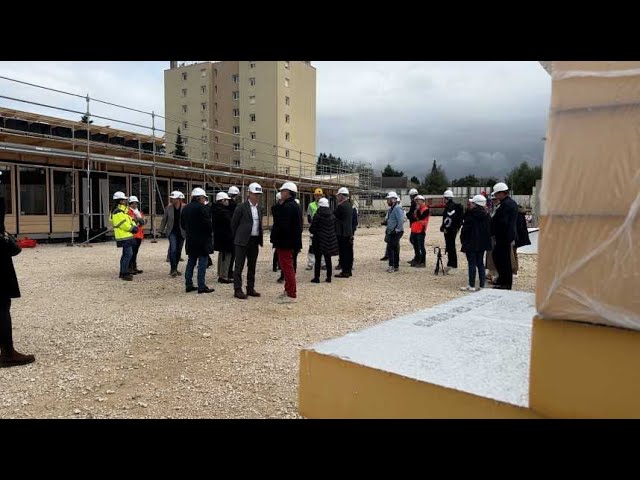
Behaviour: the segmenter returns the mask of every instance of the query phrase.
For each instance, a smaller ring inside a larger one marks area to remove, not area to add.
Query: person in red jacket
[[[415,254],[415,262],[410,263],[412,267],[421,268],[426,268],[426,254],[425,243],[426,233],[428,225],[430,212],[425,199],[421,194],[415,197],[416,206],[412,214],[411,229],[411,236]]]
[[[144,215],[139,209],[139,199],[135,196],[130,196],[128,201],[129,203],[129,209],[128,211],[129,215],[138,226],[138,231],[134,234],[135,244],[133,248],[133,255],[129,267],[129,274],[134,275],[143,273],[143,270],[138,269],[137,262],[137,257],[139,249],[144,238],[144,228],[143,226],[146,222]]]

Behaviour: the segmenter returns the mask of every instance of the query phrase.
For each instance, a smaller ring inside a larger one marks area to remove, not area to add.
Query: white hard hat
[[[128,200],[129,203],[140,203],[137,196],[130,196]]]
[[[390,198],[398,199],[398,196],[396,192],[392,191],[387,193],[386,199],[392,199]]]
[[[207,196],[205,190],[201,188],[197,187],[198,188],[194,188],[191,194],[192,197],[205,196],[205,197]]]
[[[235,186],[230,186],[228,190],[228,195],[237,195],[240,193],[239,189]]]
[[[300,200],[296,198],[295,201],[299,206],[300,204]]]
[[[449,189],[445,191],[443,195],[444,198],[453,198],[454,196],[453,191]]]
[[[329,200],[326,198],[321,198],[318,202],[318,206],[321,207],[329,207]]]
[[[348,196],[349,194],[349,190],[345,187],[340,187],[337,193],[339,194]]]
[[[281,198],[281,194],[279,191],[276,195],[276,197],[275,197],[278,202]]]
[[[173,191],[172,193],[171,191],[170,198],[173,199],[178,199],[183,197],[183,196],[182,192],[178,191]]]
[[[254,182],[250,184],[248,188],[250,193],[258,194],[262,194],[263,192],[262,188],[258,183]]]
[[[482,206],[486,206],[487,200],[485,196],[481,195],[476,195],[471,199],[472,203]]]
[[[127,196],[122,192],[120,191],[118,191],[113,194],[113,200],[127,200]]]
[[[425,201],[425,197],[422,195],[417,195],[415,198],[415,200],[421,200]]]
[[[224,200],[227,199],[228,201],[229,197],[228,194],[225,192],[219,192],[216,196],[216,201]]]
[[[493,194],[500,192],[508,191],[509,189],[506,183],[500,182],[498,183],[496,183],[493,188]]]
[[[179,192],[180,196],[179,197],[180,199],[184,199],[185,197],[185,195],[181,192]]]
[[[418,193],[417,189],[413,188],[411,190],[410,188],[409,195],[418,195],[419,191]]]
[[[284,190],[288,190],[292,192],[297,193],[298,191],[296,184],[292,182],[286,182],[280,187],[280,191]]]

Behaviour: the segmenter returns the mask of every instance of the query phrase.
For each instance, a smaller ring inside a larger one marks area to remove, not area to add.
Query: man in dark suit
[[[12,254],[9,242],[5,237],[5,199],[0,196],[0,277],[1,281],[0,294],[0,367],[9,367],[27,364],[35,361],[34,355],[25,355],[16,351],[13,346],[11,315],[10,316],[11,298],[20,298],[20,292],[17,278],[12,261]],[[3,180],[0,175],[0,182]]]
[[[231,230],[234,241],[235,253],[234,284],[234,297],[245,300],[249,296],[258,297],[262,295],[255,290],[255,271],[259,249],[263,244],[262,208],[259,204],[262,193],[262,187],[256,182],[249,184],[248,200],[235,208],[231,222]],[[246,295],[242,289],[242,273],[245,263],[245,258],[247,263],[247,290]]]
[[[180,217],[181,225],[186,234],[186,251],[188,258],[185,274],[186,293],[197,290],[193,285],[193,272],[197,262],[198,270],[197,279],[198,285],[197,289],[198,293],[210,293],[215,290],[207,286],[205,281],[209,255],[213,252],[213,240],[212,235],[213,229],[210,209],[204,204],[207,198],[206,193],[202,188],[195,188],[192,192],[192,201],[182,209]]]
[[[507,184],[500,182],[493,187],[493,193],[499,203],[491,222],[491,233],[495,238],[495,244],[492,254],[494,263],[498,274],[498,278],[495,283],[494,288],[512,290],[513,271],[511,261],[512,246],[516,239],[516,228],[518,212],[518,208],[517,204],[509,195],[509,190]]]

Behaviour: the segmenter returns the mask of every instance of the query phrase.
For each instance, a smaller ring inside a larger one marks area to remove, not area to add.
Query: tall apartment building
[[[165,116],[178,122],[167,121],[165,126],[168,153],[174,150],[178,127],[185,142],[185,151],[189,157],[242,168],[298,176],[314,175],[316,130],[316,73],[310,62],[298,61],[221,61],[196,63],[178,66],[176,61],[164,72],[165,90]]]

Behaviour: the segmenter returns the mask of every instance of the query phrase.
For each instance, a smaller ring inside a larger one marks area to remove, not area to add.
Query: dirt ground
[[[434,277],[434,245],[444,247],[439,218],[432,218],[427,238],[427,269],[410,268],[406,262],[414,256],[406,234],[402,240],[400,273],[386,273],[387,263],[379,260],[385,249],[383,228],[362,228],[356,233],[354,277],[312,284],[312,272],[305,271],[306,250],[299,256],[298,303],[287,305],[276,304],[276,297],[284,287],[276,282],[277,274],[272,272],[270,243],[259,254],[256,287],[263,297],[240,300],[233,298],[233,285],[216,283],[217,253],[207,275],[207,282],[216,292],[205,295],[184,292],[184,277],[168,277],[169,265],[165,261],[168,241],[162,238],[155,245],[146,239],[141,248],[137,265],[145,271],[131,282],[119,281],[117,274],[120,252],[113,243],[96,244],[88,248],[43,244],[14,258],[23,296],[12,303],[15,345],[20,352],[36,354],[35,364],[0,370],[0,418],[298,418],[297,399],[299,351],[304,347],[369,326],[408,312],[420,310],[467,294],[458,289],[466,284],[466,258],[458,252],[460,267],[455,275]],[[513,286],[518,290],[534,292],[537,256],[520,254],[520,273]],[[306,231],[302,243],[309,246]]]

